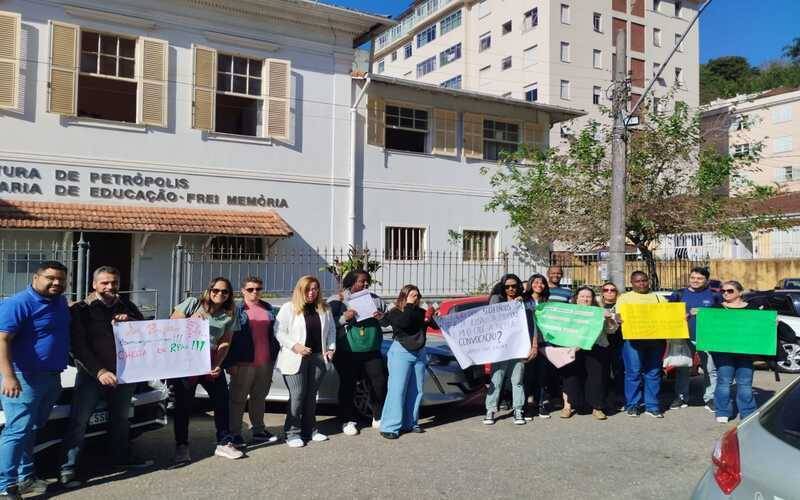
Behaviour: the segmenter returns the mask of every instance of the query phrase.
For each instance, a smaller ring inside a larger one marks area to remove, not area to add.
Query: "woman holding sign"
[[[201,384],[208,394],[213,404],[217,443],[215,455],[233,459],[241,458],[244,453],[233,446],[229,430],[229,390],[222,368],[222,364],[228,352],[233,333],[239,330],[239,323],[236,318],[231,283],[225,277],[215,277],[199,299],[192,296],[176,306],[170,319],[201,318],[208,320],[212,357],[210,374],[199,377],[189,377],[173,380],[175,398],[174,431],[176,443],[175,462],[182,463],[191,461],[188,443],[188,430],[190,413],[197,385]]]
[[[753,372],[753,355],[716,352],[711,352],[717,371],[717,383],[714,395],[716,422],[726,423],[734,416],[730,394],[731,383],[735,380],[736,384],[736,404],[742,420],[757,410],[752,388]],[[743,286],[737,281],[725,281],[721,289],[723,300],[721,307],[728,309],[760,309],[753,304],[750,304],[742,299]]]

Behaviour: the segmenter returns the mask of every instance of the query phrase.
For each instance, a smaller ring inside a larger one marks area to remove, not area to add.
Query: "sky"
[[[800,37],[800,0],[713,0],[712,4],[707,8],[700,20],[700,62],[703,63],[710,59],[727,55],[737,55],[744,56],[755,66],[781,57],[784,46],[789,44],[796,37]],[[402,12],[411,2],[410,0],[330,0],[331,3],[379,14],[396,15]]]

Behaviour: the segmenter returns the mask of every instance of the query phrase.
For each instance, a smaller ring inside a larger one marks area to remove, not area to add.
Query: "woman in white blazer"
[[[327,436],[317,431],[315,411],[317,392],[335,351],[336,329],[330,309],[320,294],[320,283],[315,276],[303,276],[298,281],[294,289],[291,302],[282,306],[276,318],[275,335],[281,347],[276,364],[283,377],[289,391],[290,399],[284,428],[288,447],[303,447],[307,441],[321,442],[327,440]]]

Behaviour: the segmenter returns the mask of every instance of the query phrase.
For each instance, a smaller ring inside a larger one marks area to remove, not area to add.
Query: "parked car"
[[[800,379],[799,377],[772,398],[756,412],[735,427],[727,430],[716,444],[711,457],[711,464],[695,488],[692,496],[693,500],[738,499],[783,499],[798,498],[797,465],[800,461]]]
[[[800,278],[786,278],[779,280],[775,287],[775,290],[800,290]]]
[[[155,381],[137,384],[129,412],[131,437],[135,437],[145,432],[159,429],[167,425],[166,404],[168,395],[166,386],[156,379]],[[76,374],[76,367],[69,366],[61,374],[62,391],[55,405],[51,411],[48,422],[45,427],[38,431],[34,451],[39,452],[60,443],[66,431],[70,410]],[[86,433],[88,439],[108,433],[109,414],[105,400],[101,400],[97,407],[90,417]],[[0,429],[6,423],[4,414],[0,408]]]
[[[480,296],[472,296],[449,299],[444,300],[440,303],[438,313],[441,316],[445,316],[452,313],[460,312],[482,306],[488,305],[489,301],[489,295],[482,295]],[[428,327],[428,333],[441,334],[441,330],[433,327]],[[433,312],[429,309],[429,314]]]
[[[755,302],[767,309],[778,311],[778,350],[775,362],[779,370],[788,373],[800,373],[800,290],[778,290],[774,291],[752,292],[744,295],[744,301]]]

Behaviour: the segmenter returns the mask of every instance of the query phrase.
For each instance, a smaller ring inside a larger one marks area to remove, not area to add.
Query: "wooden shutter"
[[[18,105],[21,35],[21,16],[15,13],[0,11],[0,109],[7,108],[16,109]]]
[[[214,129],[217,54],[215,49],[198,46],[193,46],[193,84],[192,107],[192,128],[209,131]]]
[[[78,42],[80,30],[79,26],[55,21],[50,21],[50,28],[51,41],[50,52],[49,96],[48,107],[49,112],[70,116],[75,116],[77,112],[78,47]]]
[[[167,89],[168,67],[168,42],[150,38],[140,37],[139,42],[139,57],[137,61],[140,68],[138,85],[137,122],[162,128],[167,126]]]
[[[456,156],[457,152],[456,143],[456,127],[457,113],[454,111],[439,109],[434,109],[434,135],[433,154],[448,156]]]
[[[267,59],[265,63],[267,73],[264,103],[265,109],[263,115],[264,123],[264,136],[283,141],[288,141],[290,136],[290,108],[291,86],[291,62],[287,60],[273,59]]]
[[[367,111],[367,143],[381,148],[385,147],[385,131],[386,127],[385,118],[385,103],[383,99],[371,96],[368,98]]]
[[[464,113],[464,128],[463,141],[464,157],[472,159],[484,159],[483,140],[483,114]]]
[[[523,128],[523,144],[530,149],[534,149],[543,146],[542,138],[543,138],[544,125],[532,122],[525,122]]]

